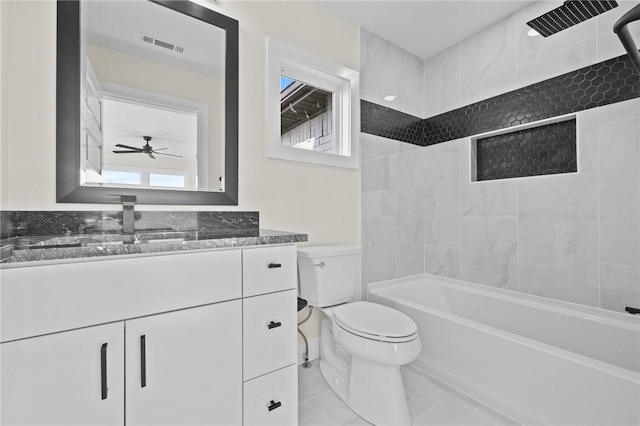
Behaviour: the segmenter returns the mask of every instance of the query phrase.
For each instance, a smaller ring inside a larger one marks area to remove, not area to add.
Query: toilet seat
[[[366,302],[355,302],[335,307],[333,311],[334,323],[347,332],[369,339],[383,342],[396,343],[408,342],[414,340],[418,337],[418,331],[417,326],[413,320],[403,313],[382,305]]]

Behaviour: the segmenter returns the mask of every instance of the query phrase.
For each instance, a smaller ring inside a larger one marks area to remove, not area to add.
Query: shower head
[[[618,6],[617,2],[612,0],[595,1],[587,0],[566,0],[564,4],[526,23],[543,36],[547,37],[605,12]]]

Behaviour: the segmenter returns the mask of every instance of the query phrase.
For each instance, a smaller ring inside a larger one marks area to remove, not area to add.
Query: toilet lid
[[[385,306],[368,302],[355,302],[338,306],[334,308],[334,319],[337,325],[346,330],[358,335],[376,340],[395,342],[400,342],[409,341],[415,339],[417,331],[417,326],[413,320],[403,313]]]

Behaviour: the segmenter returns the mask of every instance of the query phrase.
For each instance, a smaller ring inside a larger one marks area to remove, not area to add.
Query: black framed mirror
[[[238,205],[238,21],[189,1],[177,0],[133,0],[122,2],[87,0],[58,0],[57,5],[57,76],[56,187],[57,201],[64,203],[120,203],[123,195],[134,195],[138,204],[200,205]],[[220,60],[205,65],[209,53]],[[137,55],[128,50],[127,43],[142,53]],[[169,81],[175,75],[183,76],[181,81]],[[131,21],[131,30],[127,30],[126,21]]]

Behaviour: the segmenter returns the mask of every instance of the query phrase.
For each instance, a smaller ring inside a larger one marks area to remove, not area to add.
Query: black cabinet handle
[[[107,399],[108,390],[107,381],[107,343],[103,343],[101,346],[101,399],[103,400]]]
[[[280,401],[276,402],[273,400],[271,400],[269,405],[268,407],[268,411],[271,411],[281,406],[282,405]]]
[[[269,269],[280,268],[283,266],[279,263],[269,263],[268,266]]]
[[[270,329],[271,329],[279,327],[283,324],[280,322],[271,321],[267,326],[269,330]]]
[[[140,339],[140,345],[141,379],[141,386],[142,388],[146,387],[146,336],[141,334]]]

